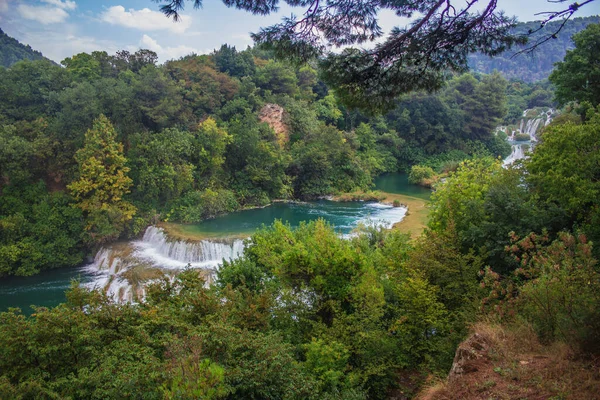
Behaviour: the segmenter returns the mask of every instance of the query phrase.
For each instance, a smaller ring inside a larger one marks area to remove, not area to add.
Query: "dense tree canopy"
[[[587,102],[591,103],[594,107],[600,104],[600,55],[598,51],[600,47],[600,24],[591,24],[584,30],[572,36],[575,44],[575,49],[568,51],[563,61],[556,64],[556,68],[549,77],[550,81],[556,86],[556,97],[559,103],[563,105],[570,101]]]
[[[69,192],[60,205],[79,204],[88,232],[81,237],[81,221],[71,227],[72,243],[56,244],[58,249],[88,249],[95,244],[138,233],[152,220],[194,222],[248,206],[265,205],[274,199],[311,199],[336,193],[371,189],[373,178],[382,173],[408,169],[419,162],[435,170],[450,169],[459,161],[477,154],[506,157],[508,144],[492,130],[504,115],[506,82],[498,75],[459,75],[451,77],[446,86],[436,94],[416,93],[399,98],[390,112],[376,118],[345,107],[337,94],[321,80],[321,70],[314,64],[295,67],[275,60],[272,52],[252,47],[241,51],[226,45],[209,55],[191,55],[156,66],[156,54],[150,51],[78,54],[64,60],[64,69],[46,61],[23,61],[0,71],[0,134],[6,146],[0,148],[0,190],[7,194],[1,218],[14,218],[25,210],[13,200],[20,195],[30,209],[40,202],[29,188],[44,184],[46,193],[63,192],[80,180],[93,157],[74,157],[86,148],[86,133],[103,114],[104,125],[113,127],[109,148],[118,150],[122,170],[133,180],[120,194],[121,201],[138,209],[134,217],[107,206],[113,201],[99,201],[112,211],[93,213],[95,193]],[[508,88],[511,110],[521,106],[523,96],[545,104],[543,87],[512,83]],[[5,245],[17,245],[24,237],[44,241],[25,229],[18,235],[5,235]],[[11,261],[6,269],[8,274],[28,272]],[[81,259],[62,253],[60,266]],[[33,272],[50,265],[42,260],[30,263]],[[282,110],[280,115],[271,115],[269,110]],[[38,214],[23,214],[29,219]]]

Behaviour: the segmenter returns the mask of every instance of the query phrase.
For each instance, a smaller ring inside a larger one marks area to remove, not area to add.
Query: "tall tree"
[[[595,106],[600,104],[600,24],[590,24],[586,29],[574,35],[572,39],[575,44],[575,49],[567,52],[563,62],[556,63],[556,67],[549,77],[550,81],[556,86],[556,98],[560,104],[564,104],[570,101],[576,101],[581,102],[586,101],[591,103]]]
[[[214,186],[219,184],[223,174],[223,165],[225,162],[225,152],[227,145],[232,142],[232,136],[224,129],[218,127],[214,119],[210,117],[198,125],[198,130],[195,141],[195,149],[198,162],[197,169],[200,178],[206,181],[209,186]]]
[[[127,175],[129,168],[125,166],[126,162],[122,144],[116,141],[116,132],[106,116],[102,115],[94,121],[92,129],[88,130],[85,135],[84,147],[76,152],[75,158],[79,167],[79,179],[71,183],[68,188],[76,201],[76,206],[82,210],[86,221],[85,230],[87,235],[85,239],[88,244],[94,245],[117,239],[124,231],[127,221],[131,220],[136,211],[135,207],[122,197],[129,192],[132,181]]]

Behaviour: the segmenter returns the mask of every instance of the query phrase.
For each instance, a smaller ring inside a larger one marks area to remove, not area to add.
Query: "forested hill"
[[[479,54],[470,55],[469,64],[472,70],[483,73],[490,73],[496,69],[508,79],[517,79],[529,82],[534,82],[548,78],[554,64],[564,58],[567,50],[574,47],[571,39],[572,35],[582,30],[588,25],[594,23],[600,23],[600,16],[593,16],[589,17],[578,18],[568,21],[561,31],[557,34],[557,38],[544,43],[532,54],[523,54],[510,58],[516,53],[529,45],[520,47],[493,58]],[[548,24],[542,29],[531,36],[529,46],[541,37],[553,33],[562,22],[556,21]],[[534,21],[519,24],[514,30],[518,33],[526,34],[530,30],[534,31],[539,27],[540,21]]]
[[[7,68],[19,61],[27,59],[30,60],[41,60],[45,58],[41,52],[32,49],[29,45],[25,45],[13,38],[9,36],[0,29],[0,65]]]

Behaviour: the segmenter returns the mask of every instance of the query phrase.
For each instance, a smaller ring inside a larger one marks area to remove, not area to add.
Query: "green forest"
[[[190,223],[243,208],[268,205],[274,199],[315,199],[321,196],[371,189],[373,178],[385,172],[409,170],[412,165],[425,164],[439,170],[455,168],[458,162],[475,155],[506,156],[511,147],[493,131],[503,118],[520,117],[523,107],[550,106],[554,99],[546,86],[509,83],[498,74],[484,75],[463,74],[450,79],[447,86],[436,94],[414,93],[398,100],[396,108],[384,116],[372,116],[342,107],[311,65],[295,69],[271,58],[269,53],[256,49],[240,51],[225,45],[210,55],[192,55],[157,66],[155,53],[150,51],[80,54],[64,60],[61,67],[47,61],[22,61],[0,72],[0,134],[5,144],[0,153],[2,235],[0,239],[0,275],[31,275],[43,269],[79,265],[87,253],[119,238],[134,237],[153,220]],[[271,105],[284,110],[276,124],[277,132],[260,119],[272,117]]]
[[[396,229],[361,227],[358,235],[344,239],[323,219],[293,227],[278,221],[253,233],[241,258],[222,263],[211,286],[192,268],[149,285],[144,302],[120,304],[99,290],[88,290],[73,282],[65,303],[53,308],[36,307],[30,316],[15,308],[0,315],[0,399],[367,399],[412,398],[429,379],[444,377],[451,368],[457,347],[475,322],[485,320],[529,330],[544,344],[562,343],[589,368],[596,368],[600,346],[600,246],[600,113],[600,24],[590,23],[573,36],[574,46],[554,68],[547,81],[506,80],[500,73],[450,73],[440,91],[407,93],[396,100],[394,108],[382,115],[345,107],[316,64],[291,65],[279,60],[271,50],[258,46],[241,50],[225,45],[208,55],[192,55],[160,64],[151,50],[80,53],[63,60],[60,66],[46,59],[23,59],[0,70],[0,277],[34,275],[48,269],[77,266],[104,245],[139,236],[149,225],[161,222],[194,223],[237,210],[267,205],[276,200],[311,200],[353,192],[370,193],[376,176],[399,171],[447,176],[432,192],[426,229],[417,238]],[[517,124],[526,109],[557,107],[561,112],[543,131],[531,156],[506,169],[501,161],[512,151],[505,134],[495,128]],[[570,398],[572,385],[548,388],[555,399]],[[583,388],[591,394],[600,377]]]

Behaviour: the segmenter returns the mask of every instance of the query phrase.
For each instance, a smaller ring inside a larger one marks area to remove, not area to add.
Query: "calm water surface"
[[[216,237],[222,236],[243,235],[248,236],[263,226],[269,226],[277,219],[296,227],[303,221],[311,221],[323,218],[334,226],[336,230],[342,234],[348,234],[360,224],[385,224],[385,222],[396,222],[404,216],[404,210],[375,203],[355,202],[336,202],[323,200],[315,202],[289,203],[275,203],[269,207],[241,211],[232,213],[196,224],[181,225],[180,229],[186,233],[199,234]]]
[[[60,268],[60,269],[44,271],[37,275],[29,277],[9,277],[0,280],[0,311],[5,311],[10,307],[18,307],[26,314],[31,314],[33,310],[29,307],[32,305],[52,307],[66,300],[64,292],[70,287],[72,280],[78,280],[82,283],[90,282],[93,277],[80,268]]]
[[[377,177],[374,181],[376,189],[384,192],[405,195],[419,198],[429,200],[431,195],[431,190],[421,186],[412,184],[408,182],[408,173],[390,173]]]

